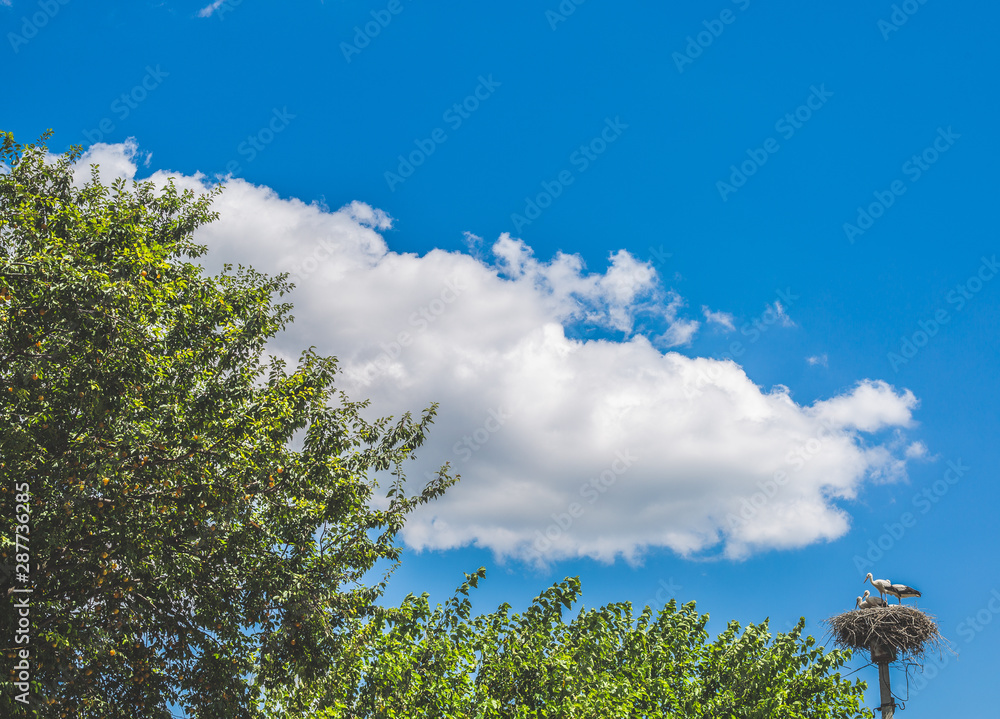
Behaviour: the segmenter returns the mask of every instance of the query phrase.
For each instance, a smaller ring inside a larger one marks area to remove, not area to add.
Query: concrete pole
[[[894,715],[895,705],[890,687],[889,663],[896,660],[896,652],[894,648],[876,641],[871,644],[870,648],[872,661],[878,664],[879,676],[880,704],[882,719],[891,719]]]
[[[882,719],[893,719],[895,706],[890,687],[890,681],[889,666],[887,662],[881,662],[878,664],[879,674],[879,680],[880,696]]]

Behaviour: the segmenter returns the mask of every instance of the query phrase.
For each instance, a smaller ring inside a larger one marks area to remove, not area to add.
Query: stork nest
[[[870,652],[873,646],[880,644],[891,647],[901,654],[918,660],[923,657],[928,647],[941,649],[948,642],[940,633],[934,617],[907,605],[890,605],[886,607],[873,607],[854,610],[837,615],[823,621],[830,627],[835,644],[841,648],[864,649]]]

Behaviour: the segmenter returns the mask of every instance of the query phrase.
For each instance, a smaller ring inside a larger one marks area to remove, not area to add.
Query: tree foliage
[[[53,161],[42,144],[24,147],[3,132],[0,141],[0,439],[2,591],[9,604],[20,596],[14,589],[30,586],[30,696],[38,716],[109,717],[155,716],[172,704],[188,707],[192,716],[233,718],[297,712],[292,690],[335,672],[341,657],[352,656],[359,638],[347,629],[371,610],[384,584],[365,581],[380,560],[397,561],[396,534],[411,508],[443,492],[452,481],[445,469],[417,496],[402,494],[402,464],[421,444],[435,413],[369,422],[362,418],[363,403],[353,402],[334,389],[335,361],[306,350],[293,370],[277,359],[265,362],[267,342],[289,322],[289,305],[273,301],[291,289],[284,276],[269,277],[243,267],[212,277],[191,261],[206,251],[191,239],[196,228],[214,218],[209,205],[218,190],[200,195],[149,182],[101,184],[96,170],[82,187],[71,180],[79,148]],[[25,645],[15,643],[16,613],[0,612],[0,645],[13,667]],[[375,502],[376,475],[397,473],[391,497]],[[18,707],[10,681],[5,681],[0,714],[12,717]],[[30,555],[30,578],[18,577],[17,564]],[[27,546],[14,546],[19,532]]]
[[[679,607],[673,599],[655,615],[647,606],[635,617],[628,601],[580,611],[573,621],[563,622],[563,614],[580,596],[579,578],[569,578],[541,593],[524,613],[512,614],[506,603],[490,614],[472,617],[469,592],[485,574],[484,569],[467,578],[447,604],[431,609],[427,594],[408,596],[399,608],[381,615],[369,627],[376,649],[353,667],[354,693],[326,717],[436,717],[543,718],[651,718],[658,717],[762,719],[842,719],[873,716],[860,706],[866,684],[843,679],[837,671],[849,660],[851,652],[819,648],[812,637],[802,638],[804,618],[790,632],[770,635],[767,621],[741,629],[734,620],[711,642],[706,627],[709,615],[697,613],[694,601]]]

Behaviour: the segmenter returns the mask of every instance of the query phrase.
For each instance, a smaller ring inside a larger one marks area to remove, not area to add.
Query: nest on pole
[[[858,609],[834,616],[823,621],[829,626],[836,645],[841,648],[863,649],[873,653],[872,661],[895,660],[895,652],[916,660],[922,659],[927,648],[944,648],[947,641],[940,633],[934,617],[908,605],[890,605],[885,607],[873,607]],[[886,649],[893,650],[886,656]]]

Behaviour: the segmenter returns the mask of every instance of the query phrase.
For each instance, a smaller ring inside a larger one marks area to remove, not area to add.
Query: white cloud
[[[720,311],[711,311],[709,307],[703,305],[702,310],[707,322],[719,325],[729,331],[735,331],[734,318],[732,314]]]
[[[238,261],[266,272],[296,271],[295,320],[273,349],[293,358],[306,345],[340,358],[342,387],[357,398],[371,397],[373,413],[398,415],[440,401],[440,414],[410,476],[417,482],[447,460],[464,478],[441,499],[415,513],[404,527],[404,541],[417,549],[443,549],[475,544],[501,555],[539,560],[584,556],[637,561],[648,547],[667,547],[683,555],[708,551],[738,558],[766,549],[798,547],[843,536],[851,524],[843,501],[853,499],[867,482],[899,479],[918,450],[905,448],[900,432],[913,424],[916,397],[880,381],[865,380],[826,400],[800,406],[784,387],[762,390],[734,362],[687,356],[659,348],[688,343],[700,324],[683,316],[684,298],[662,286],[654,268],[623,251],[612,253],[603,272],[587,271],[579,256],[563,254],[541,261],[523,241],[504,234],[493,244],[489,263],[461,252],[434,250],[422,256],[393,252],[379,232],[392,226],[389,216],[358,202],[334,212],[235,179],[215,205],[221,220],[200,230],[196,239],[210,245],[210,269]],[[568,337],[565,328],[581,323],[599,326],[621,338],[582,341]],[[660,316],[668,329],[653,340],[631,331],[639,314]],[[118,162],[106,147],[91,151],[112,166],[135,172],[126,147],[118,146]],[[180,186],[200,188],[201,178],[178,178]],[[791,323],[777,302],[773,311]]]
[[[807,363],[811,366],[815,366],[819,365],[824,367],[828,367],[828,355],[825,353],[821,355],[810,356],[806,358]]]
[[[666,296],[666,303],[662,310],[662,315],[668,326],[665,332],[656,339],[656,345],[668,348],[685,346],[691,343],[695,334],[700,327],[700,323],[696,320],[688,320],[678,317],[679,312],[686,304],[682,297],[672,289]]]
[[[810,411],[818,419],[829,422],[837,426],[867,432],[873,432],[889,427],[904,427],[912,425],[911,412],[917,405],[917,400],[908,389],[898,397],[898,401],[887,402],[886,398],[894,391],[885,381],[870,381],[866,380],[858,385],[850,394],[843,394],[825,401],[815,403]]]
[[[463,234],[463,241],[468,250],[469,254],[479,259],[482,258],[484,238],[466,230]]]
[[[84,155],[74,168],[74,183],[81,184],[90,179],[91,173],[90,165],[95,164],[99,165],[99,174],[102,182],[107,185],[114,179],[120,177],[133,178],[138,168],[135,160],[140,160],[147,168],[150,163],[152,153],[143,153],[139,151],[138,146],[134,138],[128,138],[124,143],[116,144],[97,143],[89,147]]]
[[[775,301],[772,306],[767,309],[772,309],[777,316],[778,320],[783,327],[796,327],[795,323],[788,315],[780,301]]]
[[[658,338],[664,347],[670,348],[689,345],[700,326],[699,322],[695,320],[676,320],[671,323],[665,333]]]
[[[911,459],[929,459],[929,452],[924,442],[916,441],[907,446],[905,453],[906,458]]]
[[[214,0],[211,4],[199,10],[198,15],[200,17],[209,17],[220,7],[224,4],[226,0]]]
[[[648,263],[640,262],[624,251],[619,251],[610,256],[611,265],[604,274],[585,273],[582,259],[577,255],[557,254],[555,258],[547,262],[540,262],[533,257],[533,250],[522,241],[504,232],[493,246],[497,274],[525,288],[533,288],[555,320],[562,321],[582,320],[625,332],[631,331],[636,311],[653,308],[657,292],[656,272]]]

